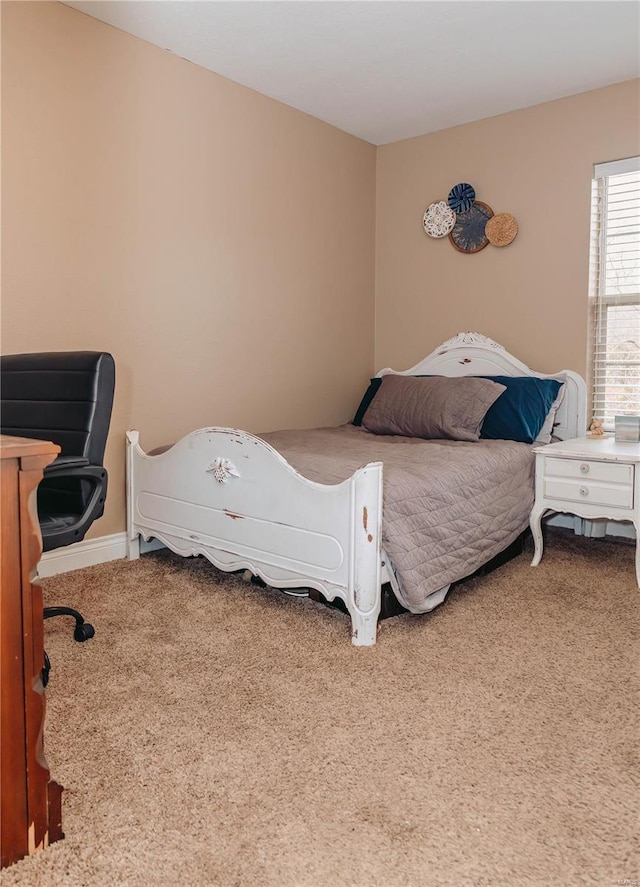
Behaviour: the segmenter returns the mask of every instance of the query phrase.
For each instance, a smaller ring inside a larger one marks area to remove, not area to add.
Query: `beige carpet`
[[[72,640],[67,619],[46,623],[46,645],[54,666],[48,692],[46,750],[52,773],[64,786],[64,841],[2,872],[2,886],[93,885],[216,885],[220,887],[445,887],[501,887],[638,884],[637,721],[632,697],[637,688],[639,591],[633,577],[634,546],[553,533],[538,569],[529,568],[530,551],[489,576],[464,584],[431,616],[400,616],[383,622],[375,648],[357,649],[350,644],[347,616],[307,600],[294,600],[218,572],[202,559],[183,560],[165,551],[80,571],[45,582],[45,601],[78,605],[97,627],[96,638],[81,646]]]

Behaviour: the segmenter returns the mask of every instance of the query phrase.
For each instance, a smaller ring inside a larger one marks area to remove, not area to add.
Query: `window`
[[[592,415],[603,420],[606,429],[614,429],[614,415],[640,415],[640,157],[595,165],[592,189],[590,277],[590,306]]]

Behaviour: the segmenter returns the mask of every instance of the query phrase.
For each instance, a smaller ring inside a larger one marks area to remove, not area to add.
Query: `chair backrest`
[[[4,355],[0,357],[0,428],[4,434],[54,441],[62,447],[62,456],[84,457],[93,465],[102,465],[110,421],[115,383],[115,365],[112,355],[106,352],[79,351],[75,352],[53,352]]]

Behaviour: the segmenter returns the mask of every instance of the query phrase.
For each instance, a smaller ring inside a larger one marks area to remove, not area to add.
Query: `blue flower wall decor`
[[[450,190],[448,197],[448,204],[451,209],[458,214],[467,212],[473,206],[476,196],[474,187],[467,183],[459,183]]]

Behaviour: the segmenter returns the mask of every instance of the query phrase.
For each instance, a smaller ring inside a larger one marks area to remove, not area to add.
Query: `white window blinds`
[[[640,157],[595,166],[592,190],[590,275],[592,415],[603,420],[605,428],[613,429],[615,415],[640,415]]]

